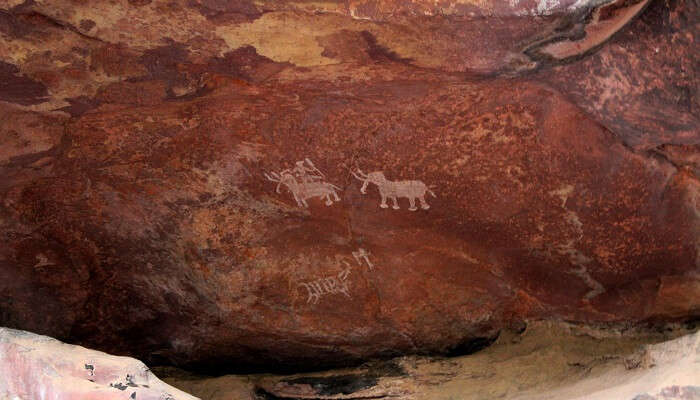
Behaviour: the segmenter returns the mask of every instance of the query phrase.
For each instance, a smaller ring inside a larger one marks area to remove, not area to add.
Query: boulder
[[[49,337],[37,335],[32,333],[5,328],[0,328],[0,399],[17,400],[129,400],[133,399],[150,400],[198,400],[193,396],[189,395],[161,381],[141,362],[135,359],[115,356],[73,345],[66,344]]]
[[[261,375],[229,375],[218,377],[197,376],[171,368],[159,370],[164,380],[208,400],[344,399],[470,400],[700,400],[700,336],[696,328],[688,330],[666,326],[663,331],[582,327],[559,323],[532,323],[521,333],[504,331],[491,347],[475,354],[449,358],[418,356],[407,356],[381,362],[368,363],[356,368],[281,376]]]

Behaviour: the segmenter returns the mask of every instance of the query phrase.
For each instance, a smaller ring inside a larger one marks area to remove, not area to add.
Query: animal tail
[[[431,190],[428,188],[427,191],[429,193],[434,197],[436,197],[435,193]]]

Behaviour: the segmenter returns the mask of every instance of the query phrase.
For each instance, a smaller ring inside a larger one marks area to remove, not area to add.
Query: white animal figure
[[[357,173],[351,171],[352,176],[364,182],[361,188],[361,194],[366,194],[366,190],[369,183],[377,185],[381,198],[380,208],[388,208],[387,201],[389,197],[393,202],[392,209],[400,209],[396,198],[403,197],[408,199],[410,204],[409,211],[417,211],[416,198],[419,201],[422,209],[426,210],[430,208],[425,199],[426,192],[431,194],[434,198],[436,195],[421,181],[416,180],[404,181],[393,181],[387,180],[383,172],[379,171],[372,172],[365,174],[358,168]]]
[[[317,197],[321,199],[325,199],[325,205],[328,206],[332,205],[334,201],[340,201],[337,191],[342,189],[332,184],[322,180],[323,176],[318,172],[321,175],[312,175],[308,174],[299,167],[299,162],[294,170],[285,170],[280,173],[273,172],[269,174],[263,173],[268,180],[278,183],[275,191],[280,194],[280,189],[282,185],[286,186],[293,196],[296,202],[299,207],[308,207],[307,199]]]

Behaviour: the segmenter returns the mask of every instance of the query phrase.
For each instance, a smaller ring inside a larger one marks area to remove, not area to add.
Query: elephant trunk
[[[351,170],[350,171],[353,176],[357,179],[361,181],[366,181],[368,178],[369,177],[365,174],[361,172],[362,171],[358,169],[357,174]]]

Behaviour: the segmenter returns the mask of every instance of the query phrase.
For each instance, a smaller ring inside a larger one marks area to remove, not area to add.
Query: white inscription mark
[[[364,260],[367,264],[370,270],[371,270],[375,267],[374,266],[370,260],[369,257],[370,253],[365,250],[366,249],[360,248],[356,251],[353,251],[352,254],[356,261],[361,267],[362,262],[363,258]]]
[[[347,278],[350,273],[350,269],[346,269],[335,275],[334,275],[308,282],[304,282],[299,285],[306,287],[308,295],[307,304],[312,302],[316,305],[322,296],[329,294],[343,294],[349,298],[350,297]]]

